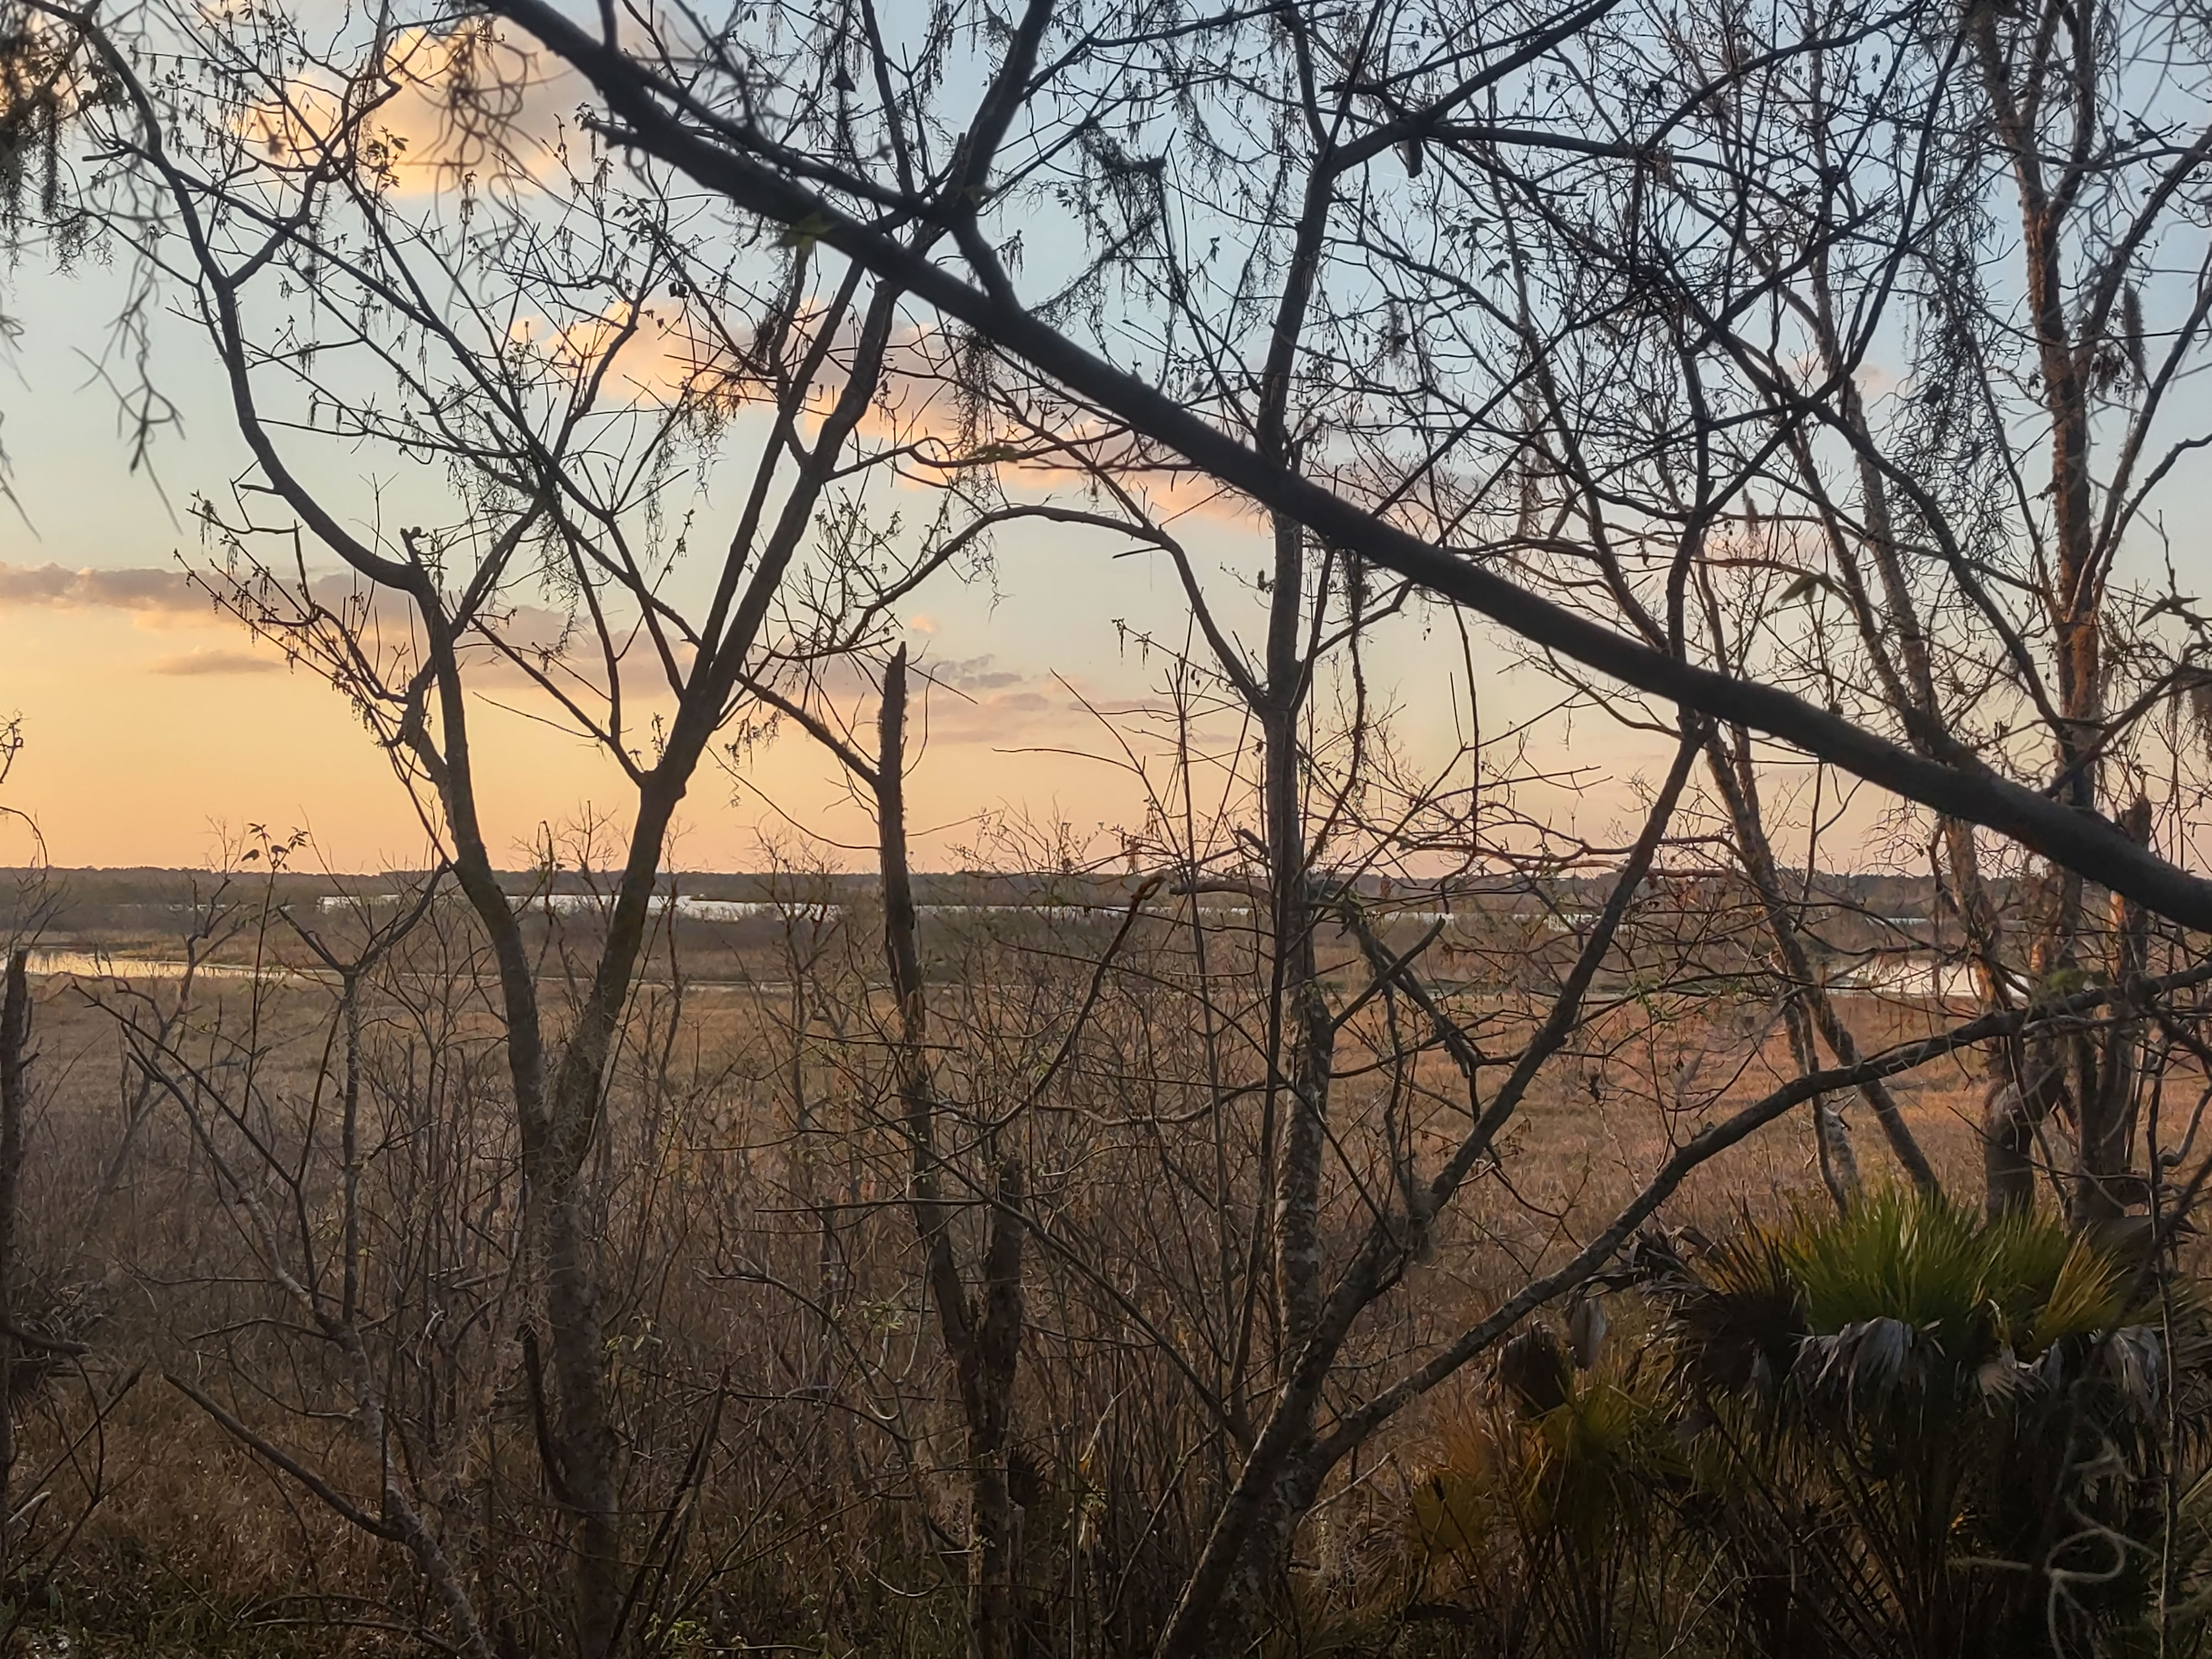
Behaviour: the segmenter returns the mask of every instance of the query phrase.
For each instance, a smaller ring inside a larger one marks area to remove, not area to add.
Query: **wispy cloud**
[[[987,654],[968,659],[927,662],[923,670],[934,683],[971,695],[995,691],[1022,683],[1023,674],[996,667],[995,657]]]
[[[179,677],[231,676],[272,672],[283,665],[277,659],[234,649],[203,647],[158,659],[149,665],[149,672],[159,675]]]
[[[182,570],[163,567],[70,569],[60,565],[19,566],[0,562],[0,605],[112,608],[145,612],[204,612],[213,609],[209,594],[191,586]]]

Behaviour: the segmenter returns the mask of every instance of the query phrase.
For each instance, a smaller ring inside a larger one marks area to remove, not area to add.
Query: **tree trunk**
[[[2091,464],[2091,410],[2095,323],[2069,319],[2065,239],[2080,197],[2081,167],[2106,111],[2069,84],[2064,108],[2075,128],[2072,137],[2043,132],[2038,120],[2051,88],[2036,75],[2074,76],[2080,65],[2035,58],[2017,88],[1993,6],[1972,13],[1969,33],[1996,135],[2016,183],[2028,318],[2036,347],[2041,406],[2050,422],[2051,568],[2043,599],[2053,629],[2057,701],[2052,793],[2085,815],[2098,812],[2105,715],[2102,642],[2107,549],[2100,541]],[[2033,1130],[2063,1092],[2069,1059],[2074,1061],[2078,1215],[2106,1208],[2126,1160],[2125,1106],[2105,1102],[2106,1076],[2124,1074],[2131,1096],[2134,1062],[2124,1024],[2113,1029],[2109,1066],[2100,1068],[2087,1040],[2053,1036],[2032,1045],[2017,1079],[1992,1095],[1990,1147],[1990,1209],[2033,1200]],[[2049,903],[2033,954],[2036,981],[2078,967],[2084,916],[2083,878],[2072,868],[2053,871]],[[2091,23],[2069,15],[2064,22],[2078,52],[2087,52]],[[2124,955],[2129,928],[2119,917],[2114,949]]]
[[[13,1299],[18,1219],[27,1112],[27,1073],[31,1022],[27,951],[18,946],[7,952],[3,993],[0,993],[0,1580],[12,1597],[15,1565],[8,1522],[14,1510],[12,1474],[15,1455],[13,1415],[17,1319]]]
[[[972,1480],[969,1625],[971,1648],[978,1659],[1011,1659],[1014,1646],[1020,1516],[1010,1494],[1009,1459],[1012,1398],[1024,1312],[1022,1290],[1024,1172],[1020,1160],[1009,1157],[1000,1160],[987,1233],[975,1392],[968,1455]]]
[[[2142,908],[2116,894],[2110,900],[2111,929],[2106,970],[2121,995],[2112,1020],[2101,1034],[2080,1037],[2082,1074],[2078,1081],[2079,1153],[2072,1207],[2075,1224],[2086,1226],[2118,1218],[2132,1199],[2130,1176],[2136,1121],[2136,1087],[2140,1071],[2141,1018],[2130,1016],[2127,987],[2146,971],[2148,920]],[[2138,794],[2122,819],[2122,827],[2136,840],[2148,844],[2153,811],[2147,798]]]
[[[1269,1099],[1282,1102],[1280,1138],[1276,1158],[1275,1254],[1281,1349],[1287,1360],[1310,1334],[1320,1309],[1322,1274],[1319,1214],[1334,1027],[1318,985],[1305,836],[1298,731],[1307,667],[1300,654],[1299,630],[1303,612],[1304,531],[1285,517],[1273,522],[1275,554],[1261,722],[1264,736],[1262,804],[1271,892],[1274,957],[1269,1012],[1273,1045]]]
[[[573,1589],[577,1650],[589,1659],[606,1659],[619,1640],[623,1590],[614,1475],[616,1442],[608,1415],[605,1386],[605,1343],[580,1170],[556,1170],[544,1210],[545,1293],[557,1403],[557,1451],[574,1529],[576,1560]]]
[[[1012,1401],[1024,1322],[1024,1176],[1021,1161],[1012,1155],[997,1158],[985,1242],[980,1299],[970,1299],[955,1256],[950,1207],[944,1200],[936,1128],[939,1110],[928,1053],[927,1005],[906,836],[902,783],[907,664],[902,645],[887,664],[878,725],[878,750],[871,778],[877,807],[886,957],[897,1003],[896,1073],[911,1158],[909,1199],[944,1343],[955,1373],[964,1424],[969,1527],[967,1560],[969,1647],[974,1659],[1010,1659],[1015,1650],[1018,1517],[1011,1495],[1008,1463]]]

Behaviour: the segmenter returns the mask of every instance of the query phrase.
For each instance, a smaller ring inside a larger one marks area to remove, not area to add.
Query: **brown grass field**
[[[213,1419],[205,1401],[343,1493],[374,1488],[328,1351],[272,1279],[272,1249],[327,1293],[340,1235],[331,987],[296,946],[234,937],[162,1048],[199,1091],[203,1131],[131,1061],[124,1034],[177,1003],[163,940],[147,935],[64,941],[36,987],[37,1111],[25,1177],[22,1242],[32,1311],[88,1346],[17,1380],[26,1440],[13,1499],[40,1505],[26,1547],[49,1552],[31,1622],[109,1652],[407,1650],[424,1603],[403,1561]],[[600,1159],[613,1344],[641,1525],[689,1528],[658,1638],[668,1651],[948,1651],[959,1605],[943,1546],[956,1509],[957,1437],[921,1297],[884,1083],[873,940],[860,915],[664,938],[611,1091]],[[1236,1308],[1214,1268],[1247,1246],[1258,1150],[1248,1111],[1212,1109],[1182,973],[1166,934],[1133,941],[1054,1085],[1018,1123],[1055,1249],[1032,1254],[1018,1418],[1060,1577],[1035,1589],[1080,1651],[1113,1652],[1158,1621],[1171,1564],[1192,1547],[1223,1452],[1177,1377],[1227,1377]],[[533,1455],[520,1333],[534,1317],[516,1271],[514,1161],[483,963],[463,927],[440,927],[376,988],[368,1018],[362,1306],[410,1481],[525,1650],[559,1528]],[[1691,1133],[1796,1075],[1778,1023],[1753,995],[1639,990],[1623,982],[1533,1090],[1491,1166],[1447,1216],[1423,1265],[1365,1327],[1346,1386],[1376,1387],[1595,1233]],[[1007,939],[1008,927],[941,929],[931,953],[939,1066],[949,1096],[981,1122],[1037,1073],[1090,979],[1097,942],[1075,921]],[[1400,1121],[1420,1164],[1440,1157],[1466,1125],[1464,1080],[1432,1046],[1390,1087],[1340,1046],[1330,1228],[1344,1250]],[[1696,1171],[1659,1218],[1715,1236],[1826,1201],[1801,1109]],[[1479,1361],[1364,1448],[1310,1545],[1321,1566],[1393,1526],[1442,1429],[1489,1385]],[[1894,1080],[1908,1122],[1952,1192],[1979,1193],[1982,1079],[1966,1053]],[[1929,1004],[1853,994],[1842,1004],[1865,1051],[1928,1036],[1957,1016]],[[1453,1006],[1487,1051],[1510,1053],[1541,1000],[1462,986]],[[1869,1182],[1893,1171],[1866,1108],[1846,1110]],[[1360,986],[1348,951],[1330,968],[1340,1001]],[[561,983],[566,939],[544,938],[547,984]],[[1214,1000],[1227,1030],[1243,1015],[1231,984]],[[106,975],[70,953],[94,945],[115,955]],[[2192,1104],[2200,1080],[2177,1070],[2166,1092]],[[235,1182],[255,1189],[272,1231],[257,1226]],[[1358,1052],[1389,1051],[1379,1024]]]

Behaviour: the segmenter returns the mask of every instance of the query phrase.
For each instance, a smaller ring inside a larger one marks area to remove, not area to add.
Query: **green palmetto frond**
[[[1848,1213],[1802,1212],[1782,1228],[1747,1228],[1740,1239],[1706,1253],[1696,1274],[1666,1287],[1675,1304],[1679,1363],[1692,1385],[1739,1397],[1774,1400],[1786,1378],[1808,1396],[1869,1407],[1898,1394],[1981,1401],[2016,1391],[2018,1367],[2034,1367],[2056,1348],[2107,1340],[2155,1321],[2157,1301],[2130,1265],[2051,1219],[2022,1215],[1990,1220],[1939,1196],[1894,1189],[1870,1194]]]
[[[2045,1217],[1987,1218],[1931,1194],[1892,1190],[1868,1194],[1846,1214],[1811,1210],[1706,1251],[1659,1287],[1670,1303],[1674,1373],[1692,1397],[1682,1419],[1699,1424],[1691,1454],[1717,1545],[1754,1580],[1783,1585],[1794,1642],[1818,1626],[1848,1650],[1997,1652],[2033,1635],[2045,1650],[2055,1618],[2078,1633],[2126,1618],[2150,1591],[2148,1540],[2159,1524],[2155,1495],[2178,1387],[2203,1367],[2205,1318],[2192,1294],[2147,1274],[2138,1256]]]
[[[1502,1352],[1490,1400],[1447,1435],[1413,1498],[1407,1538],[1423,1595],[1464,1611],[1488,1652],[1626,1653],[1637,1620],[1662,1605],[1717,1653],[1994,1659],[2021,1651],[2103,1652],[2156,1601],[2164,1474],[2176,1447],[2206,1415],[2207,1322],[2198,1297],[2109,1234],[2079,1235],[2048,1218],[1984,1216],[1936,1197],[1903,1191],[1866,1194],[1847,1215],[1814,1207],[1683,1255],[1665,1240],[1643,1255],[1652,1299],[1616,1298],[1612,1315],[1644,1340],[1617,1342],[1595,1365],[1581,1364],[1555,1329],[1532,1325]],[[2172,1602],[2212,1629],[2212,1576],[2176,1559]],[[2212,1483],[2184,1505],[2182,1557],[2212,1556]]]

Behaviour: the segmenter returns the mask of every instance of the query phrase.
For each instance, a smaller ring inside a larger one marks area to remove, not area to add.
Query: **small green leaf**
[[[2040,988],[2045,995],[2050,997],[2063,997],[2105,982],[2103,973],[2083,967],[2069,965],[2055,969],[2044,977]]]
[[[1825,574],[1818,572],[1808,572],[1799,576],[1786,586],[1780,596],[1779,604],[1787,605],[1804,599],[1816,589],[1836,592],[1834,582]]]
[[[807,251],[832,228],[823,214],[815,210],[787,227],[778,239],[778,246]]]

